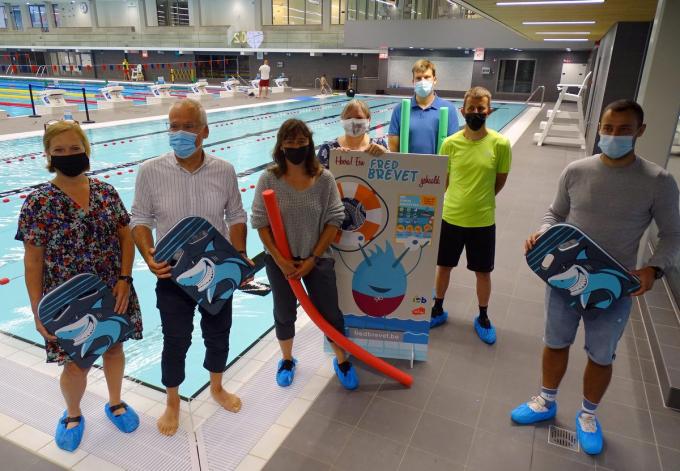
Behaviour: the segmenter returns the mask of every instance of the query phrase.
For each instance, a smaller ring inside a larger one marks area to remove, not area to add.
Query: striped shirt
[[[156,230],[156,240],[160,240],[177,222],[186,217],[198,216],[207,220],[223,235],[229,240],[229,226],[247,222],[247,214],[243,208],[234,167],[230,163],[205,153],[203,164],[192,173],[182,167],[177,161],[172,151],[143,163],[140,167],[136,181],[134,199],[131,210],[131,227],[143,225]]]

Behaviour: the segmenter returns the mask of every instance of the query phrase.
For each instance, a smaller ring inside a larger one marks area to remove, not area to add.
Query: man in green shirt
[[[465,95],[461,110],[466,122],[465,128],[447,138],[440,149],[440,154],[448,156],[449,164],[442,225],[435,283],[435,301],[432,310],[431,326],[435,327],[444,323],[449,315],[443,309],[443,300],[449,284],[451,271],[458,263],[464,247],[466,251],[467,268],[476,273],[476,287],[479,309],[479,314],[474,321],[475,330],[482,341],[492,345],[496,340],[496,332],[488,317],[487,311],[491,290],[491,272],[494,267],[495,245],[495,197],[505,184],[511,163],[511,146],[507,138],[485,126],[486,119],[491,112],[491,95],[484,87],[472,87]]]

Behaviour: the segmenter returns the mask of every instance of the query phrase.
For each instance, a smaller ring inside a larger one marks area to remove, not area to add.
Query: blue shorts
[[[608,309],[594,309],[582,314],[570,306],[561,294],[547,286],[545,299],[546,319],[544,342],[547,347],[555,349],[561,349],[572,345],[575,339],[580,320],[583,319],[585,334],[585,349],[589,358],[594,362],[600,365],[605,366],[612,364],[615,357],[616,348],[626,326],[632,306],[632,300],[629,295],[614,302]]]

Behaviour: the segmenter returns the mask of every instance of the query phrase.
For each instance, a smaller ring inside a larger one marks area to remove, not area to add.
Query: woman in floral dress
[[[59,381],[67,408],[58,423],[55,435],[56,444],[63,449],[73,452],[80,444],[85,424],[79,404],[86,390],[88,369],[81,368],[72,361],[40,321],[37,309],[39,302],[45,294],[76,275],[83,273],[95,273],[111,289],[116,301],[115,310],[118,314],[129,316],[133,330],[129,338],[142,339],[142,324],[139,303],[132,285],[131,270],[134,257],[134,246],[129,226],[129,216],[115,189],[111,185],[89,178],[85,173],[89,168],[90,144],[78,123],[73,121],[58,121],[46,127],[43,142],[50,172],[56,173],[56,177],[27,196],[20,213],[16,238],[25,244],[25,279],[37,330],[46,340],[47,362],[57,362],[64,367]],[[139,418],[133,409],[120,399],[125,360],[122,343],[117,343],[103,354],[103,367],[109,392],[109,402],[105,407],[105,413],[118,429],[127,433],[134,431],[139,423]]]

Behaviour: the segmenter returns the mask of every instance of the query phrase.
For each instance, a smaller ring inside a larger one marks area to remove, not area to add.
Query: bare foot
[[[168,405],[165,410],[163,414],[157,421],[157,427],[160,433],[167,436],[171,436],[175,434],[178,428],[179,424],[179,417],[180,411],[179,407],[174,407]]]
[[[225,390],[220,386],[217,390],[211,388],[211,394],[214,400],[224,408],[228,411],[236,413],[240,411],[242,404],[240,398],[235,395],[230,393]]]

